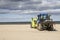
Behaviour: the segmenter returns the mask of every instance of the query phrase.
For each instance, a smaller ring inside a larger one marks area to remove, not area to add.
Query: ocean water
[[[5,13],[4,14],[0,14],[0,22],[30,22],[31,20],[31,18],[35,17],[39,14],[34,14],[32,13],[33,14],[29,13],[31,14],[25,13],[27,14],[20,14],[22,13],[18,14],[16,14],[12,13],[14,14]],[[53,20],[54,21],[60,21],[60,15],[52,15],[51,17]]]

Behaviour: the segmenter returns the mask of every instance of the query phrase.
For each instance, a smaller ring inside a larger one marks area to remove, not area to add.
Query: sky
[[[0,0],[0,13],[35,13],[35,12],[49,12],[49,13],[53,11],[53,12],[57,12],[58,11],[60,12],[60,0]],[[51,10],[53,10],[51,11]],[[48,10],[48,11],[47,11]]]
[[[60,15],[59,15],[60,14],[60,0],[0,0],[0,17],[1,19],[0,19],[0,22],[3,22],[3,21],[14,21],[15,20],[15,21],[21,21],[21,19],[20,18],[22,18],[23,21],[28,21],[28,19],[26,19],[26,17],[30,17],[29,20],[31,20],[31,17],[34,17],[33,15],[35,15],[35,13],[50,13],[50,14],[54,14],[52,17],[53,19],[57,21],[57,20],[60,21],[59,17],[60,18]],[[26,16],[25,16],[25,20],[23,20],[24,18],[23,18],[25,14],[26,14]],[[30,13],[28,16],[26,13]],[[23,15],[24,12],[25,14]],[[33,13],[33,15],[31,13]],[[32,16],[31,15],[32,15]],[[58,16],[57,15],[58,15]],[[14,19],[13,19],[14,18]],[[18,19],[17,19],[18,18]]]

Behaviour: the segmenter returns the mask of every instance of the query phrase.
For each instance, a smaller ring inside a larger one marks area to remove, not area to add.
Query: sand
[[[58,31],[39,31],[36,29],[30,28],[30,24],[6,24],[4,25],[0,25],[0,40],[60,40],[60,24],[55,24],[54,28]]]

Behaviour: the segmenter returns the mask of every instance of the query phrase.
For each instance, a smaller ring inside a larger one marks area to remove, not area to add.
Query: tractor
[[[46,14],[41,14],[39,15],[38,16],[38,22],[39,20],[38,24],[37,29],[41,31],[44,30],[53,31],[54,30],[53,25],[53,20],[49,17],[52,15]]]
[[[38,15],[36,20],[33,20],[31,21],[35,23],[30,24],[33,25],[33,26],[30,27],[33,27],[34,26],[34,28],[36,28],[41,31],[45,30],[52,31],[54,30],[53,25],[53,20],[49,17],[52,15],[46,14],[40,14]],[[32,24],[37,24],[35,25]]]

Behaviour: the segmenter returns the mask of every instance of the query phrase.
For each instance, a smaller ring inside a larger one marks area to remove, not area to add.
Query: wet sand
[[[0,25],[0,40],[60,40],[60,24],[55,24],[54,27],[57,31],[39,31],[36,29],[30,28],[30,24],[6,24],[4,25]]]

